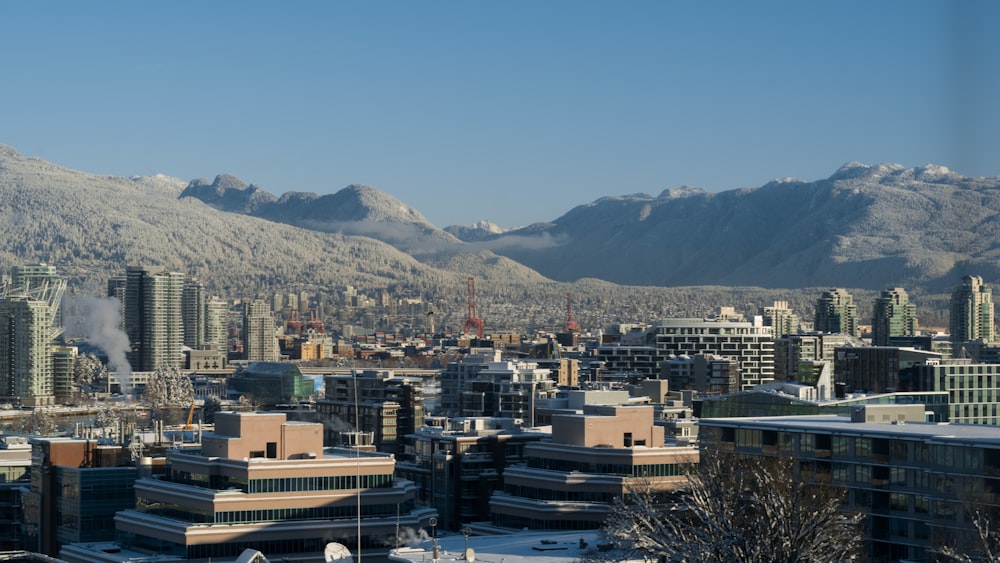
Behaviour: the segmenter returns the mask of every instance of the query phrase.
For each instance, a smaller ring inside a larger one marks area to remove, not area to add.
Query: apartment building
[[[178,272],[169,272],[161,267],[129,266],[126,271],[123,315],[125,331],[128,335],[131,349],[126,355],[131,366],[135,371],[155,371],[161,367],[181,368],[183,360],[184,327],[183,304],[183,291],[186,275]]]
[[[796,471],[788,477],[807,483],[831,484],[847,490],[845,510],[860,510],[865,514],[866,560],[878,562],[930,560],[932,550],[947,543],[968,541],[972,530],[968,509],[978,506],[996,510],[1000,484],[1000,443],[995,429],[978,425],[926,423],[924,405],[866,405],[855,408],[850,416],[828,415],[700,419],[702,448],[752,455],[793,457]]]
[[[754,322],[692,318],[670,318],[662,321],[648,330],[647,339],[657,350],[661,358],[686,355],[711,354],[735,359],[739,365],[739,387],[730,391],[748,389],[757,384],[774,381],[774,345],[772,328],[763,325],[762,321]]]

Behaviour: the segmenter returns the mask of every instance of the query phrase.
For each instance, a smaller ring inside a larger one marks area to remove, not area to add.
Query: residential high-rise
[[[128,361],[134,371],[154,371],[160,367],[182,368],[183,360],[182,351],[184,339],[184,329],[182,305],[183,288],[186,276],[182,273],[165,271],[163,267],[150,267],[132,266],[127,268],[126,278],[124,314],[125,331],[129,338],[131,350],[128,354]]]
[[[59,275],[55,267],[45,264],[22,265],[13,268],[11,279],[11,285],[15,288],[20,288],[25,292],[31,294],[38,294],[38,291],[46,287],[56,289],[65,287],[65,283]]]
[[[54,267],[42,265],[15,267],[10,286],[4,287],[0,302],[0,400],[31,406],[45,405],[54,403],[54,385],[52,351],[56,338],[61,331],[56,321],[65,283],[56,273]]]
[[[823,292],[817,303],[815,316],[814,329],[819,332],[832,333],[841,333],[859,337],[859,329],[857,319],[857,308],[854,303],[852,295],[842,288],[835,288]]]
[[[917,321],[915,305],[909,302],[907,292],[902,288],[897,287],[883,291],[876,300],[873,309],[872,332],[873,344],[877,346],[889,346],[891,337],[912,337],[917,335]]]
[[[787,301],[774,301],[772,306],[763,308],[762,314],[765,326],[769,326],[773,328],[773,333],[775,338],[798,333],[800,328],[800,317],[789,308]]]
[[[252,300],[245,305],[244,314],[245,352],[247,361],[275,362],[279,360],[279,353],[275,322],[268,301],[264,300]]]
[[[973,340],[981,339],[985,341],[992,341],[995,335],[994,314],[991,288],[984,284],[983,279],[979,276],[968,275],[963,277],[962,284],[952,293],[949,326],[953,346],[959,347],[962,343]]]
[[[229,308],[228,304],[225,300],[212,296],[205,304],[205,336],[203,345],[208,349],[220,352],[224,358],[228,351],[228,320]]]
[[[0,302],[0,400],[34,406],[54,403],[54,395],[52,371],[52,360],[49,350],[53,343],[52,331],[53,319],[51,310],[46,303],[23,296],[8,296]]]
[[[204,285],[196,279],[189,278],[184,281],[182,293],[182,311],[184,330],[184,345],[196,350],[201,350],[205,342],[206,319]]]
[[[60,306],[63,293],[65,289],[66,283],[58,273],[55,267],[44,263],[17,266],[12,269],[12,287],[21,289],[28,294],[49,302],[53,308],[53,323],[58,327],[62,327],[61,311]]]

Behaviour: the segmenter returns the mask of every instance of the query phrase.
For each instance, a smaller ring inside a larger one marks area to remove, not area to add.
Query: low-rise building
[[[32,448],[26,437],[16,436],[1,436],[0,441],[0,551],[9,551],[22,549],[21,532],[21,490],[29,486],[31,475]]]
[[[398,376],[391,370],[366,370],[348,375],[324,376],[324,398],[316,402],[317,411],[326,425],[325,444],[336,444],[336,434],[356,425],[358,430],[372,433],[374,446],[378,451],[400,455],[404,454],[406,437],[423,425],[424,417],[423,394],[423,382],[422,378]]]
[[[686,467],[698,462],[698,449],[691,446],[666,446],[664,427],[655,424],[653,407],[646,405],[625,406],[593,405],[584,407],[583,414],[554,414],[551,439],[527,444],[525,450],[526,464],[507,468],[503,492],[494,494],[490,500],[491,521],[495,526],[508,529],[580,530],[599,528],[609,514],[613,499],[626,493],[630,484],[640,481],[664,491],[681,487],[687,482]]]
[[[294,363],[256,361],[250,363],[245,370],[238,371],[227,382],[232,393],[246,395],[265,408],[272,408],[278,404],[299,402],[307,400],[314,395],[314,383],[303,375],[300,369]]]
[[[115,518],[118,539],[123,549],[190,559],[235,557],[250,547],[264,553],[269,559],[321,557],[327,543],[333,541],[362,548],[382,550],[390,548],[399,527],[418,529],[428,527],[428,519],[437,515],[435,510],[415,507],[416,488],[412,482],[393,479],[394,461],[390,455],[323,447],[323,429],[320,423],[287,422],[285,413],[226,413],[215,415],[215,432],[204,434],[200,453],[175,452],[170,455],[167,475],[160,479],[141,479],[135,482],[136,508],[119,512]],[[87,561],[78,553],[72,561]]]
[[[396,465],[398,476],[418,483],[420,502],[435,508],[439,514],[439,527],[444,530],[457,530],[463,524],[489,519],[489,499],[495,491],[502,489],[507,468],[524,461],[524,452],[527,444],[546,438],[549,434],[535,430],[524,430],[511,418],[469,417],[436,420],[441,426],[424,426],[408,437],[405,454]]]
[[[125,449],[120,446],[102,445],[96,439],[56,438],[31,438],[32,458],[30,488],[21,489],[23,548],[53,556],[58,555],[61,546],[79,541],[109,541],[115,539],[114,516],[117,511],[133,507],[135,503],[133,484],[137,477],[137,467],[126,465]]]
[[[1000,421],[1000,364],[973,363],[970,359],[951,359],[937,361],[929,360],[924,363],[910,366],[901,372],[899,377],[901,390],[944,392],[948,394],[949,413],[948,420],[954,423],[998,425]]]
[[[850,416],[828,415],[700,419],[702,448],[749,455],[790,457],[795,460],[795,471],[788,477],[806,483],[830,484],[847,490],[845,510],[860,510],[865,514],[864,531],[867,561],[929,560],[933,550],[954,541],[962,551],[972,531],[969,509],[978,507],[996,511],[1000,490],[1000,438],[994,428],[963,424],[926,423],[924,405],[857,405]]]

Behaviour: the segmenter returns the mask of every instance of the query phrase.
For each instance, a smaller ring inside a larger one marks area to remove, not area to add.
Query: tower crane
[[[484,326],[483,319],[478,316],[476,301],[475,284],[475,278],[469,277],[467,283],[467,297],[468,311],[463,330],[467,334],[471,334],[470,328],[475,327],[478,338],[482,339],[484,335]]]

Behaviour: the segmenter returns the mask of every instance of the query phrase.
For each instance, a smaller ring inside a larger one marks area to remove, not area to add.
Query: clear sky
[[[45,1],[0,1],[0,143],[73,169],[122,176],[162,173],[187,180],[229,172],[276,195],[289,191],[332,193],[354,182],[375,186],[416,208],[439,227],[487,219],[506,227],[555,219],[573,207],[607,195],[659,192],[687,184],[713,191],[759,186],[774,178],[824,179],[846,162],[943,165],[970,176],[1000,176],[1000,2],[906,0],[746,2],[536,0],[472,1]]]

